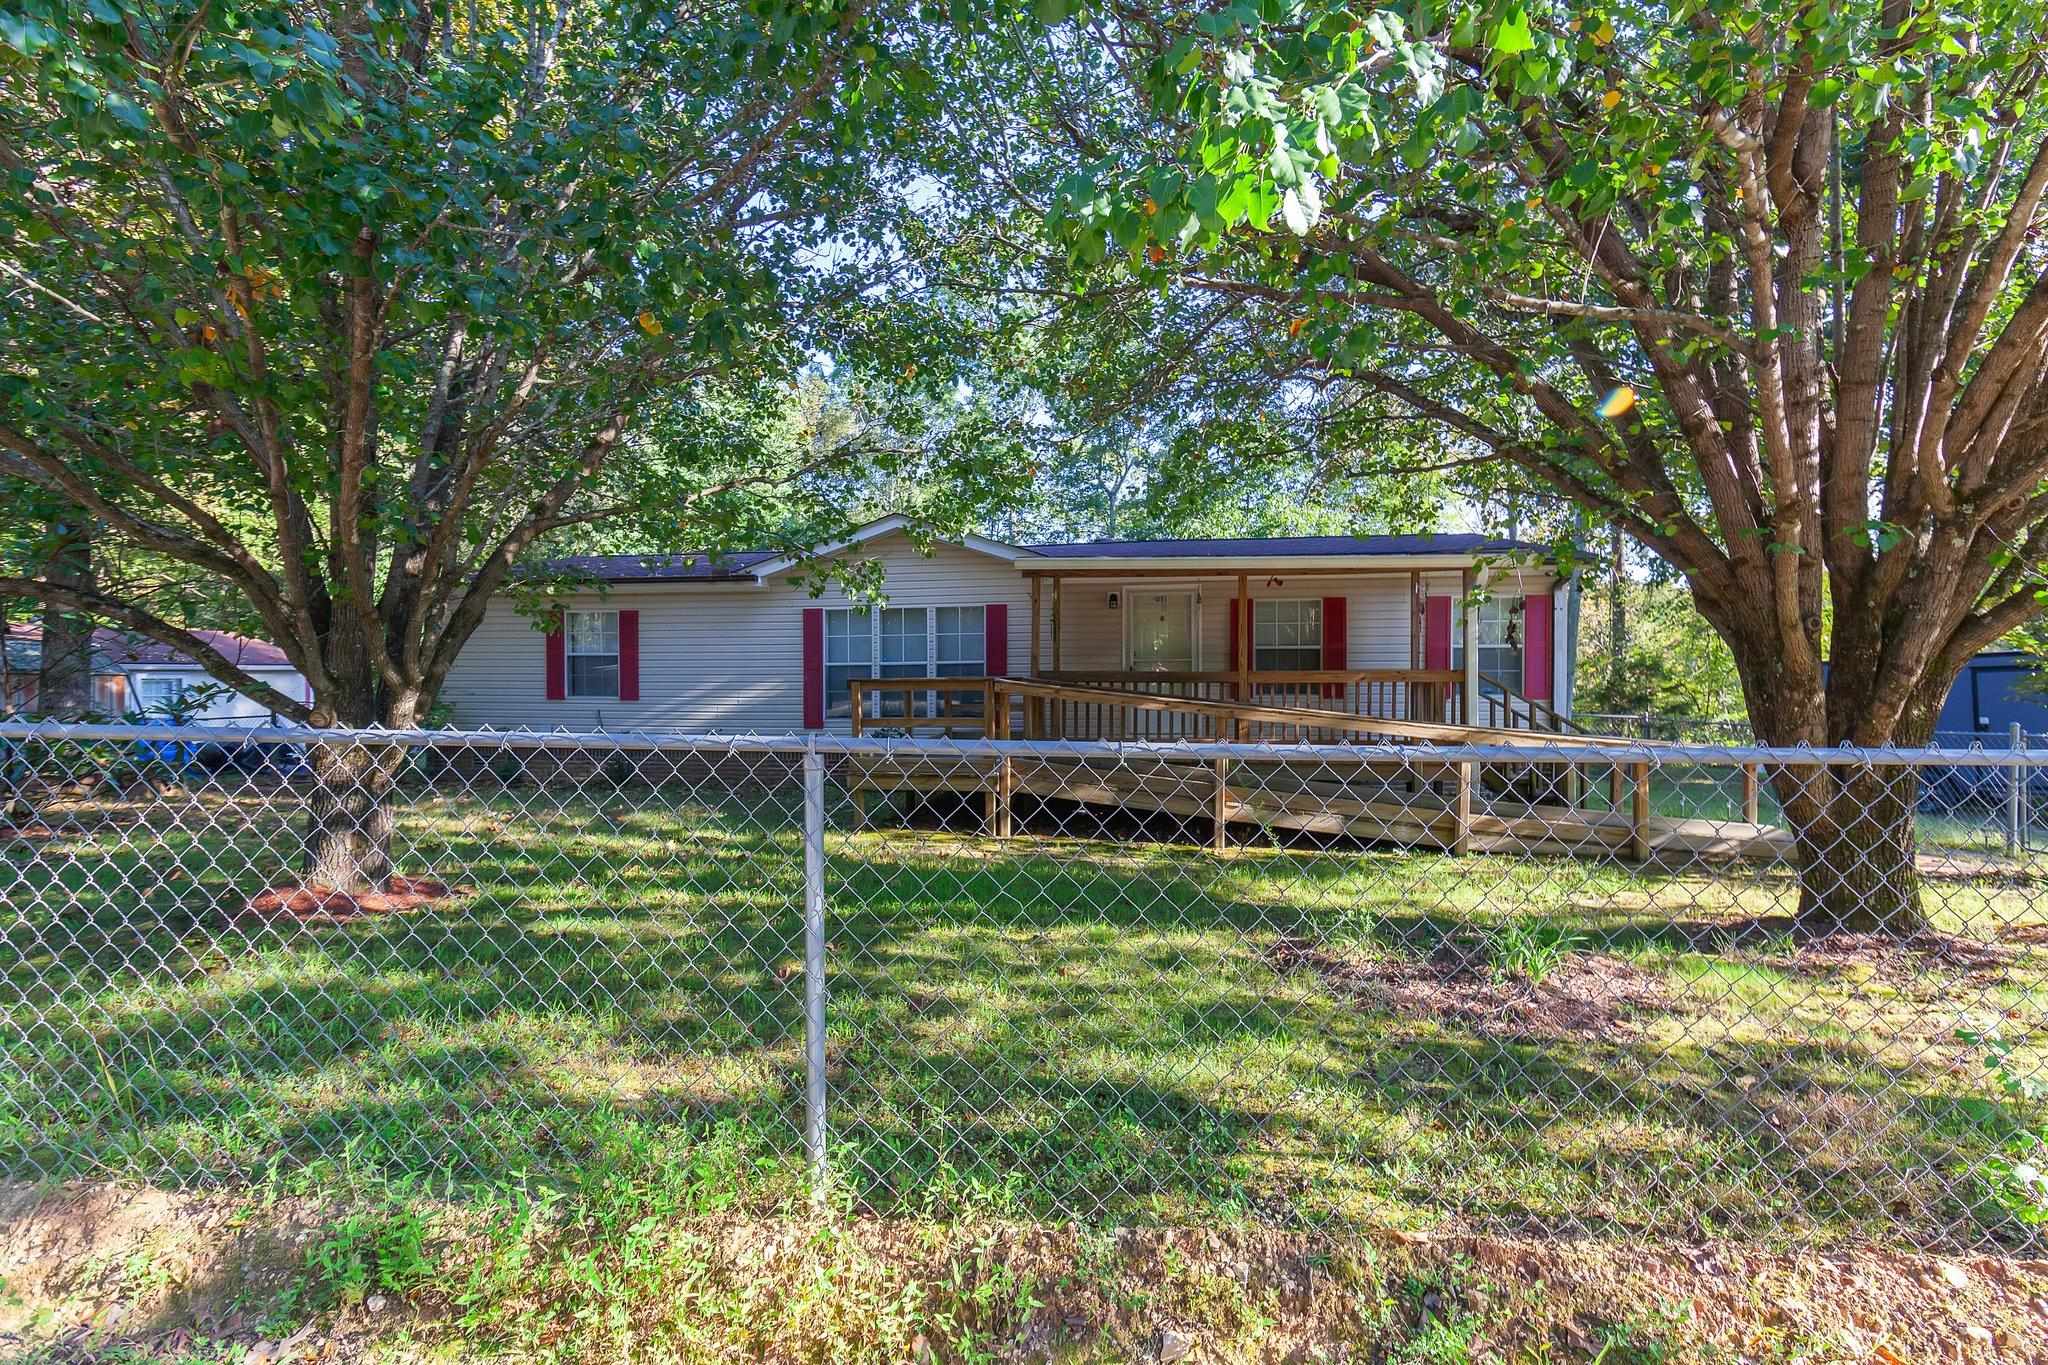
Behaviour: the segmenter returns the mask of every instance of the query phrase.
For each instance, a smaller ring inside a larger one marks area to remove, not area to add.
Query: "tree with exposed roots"
[[[1333,464],[1414,460],[1386,439],[1425,426],[1437,433],[1429,467],[1518,483],[1621,529],[1683,574],[1693,602],[1732,652],[1757,738],[1773,745],[1921,745],[1964,661],[2043,612],[2040,566],[2048,540],[2048,240],[2041,206],[2048,187],[2048,22],[2038,4],[1980,0],[1944,7],[1764,0],[1589,4],[1454,0],[1390,9],[1302,0],[1075,7],[992,116],[991,141],[1008,153],[991,177],[1051,246],[1028,279],[1034,307],[1063,292],[1072,322],[1141,295],[1211,345],[1230,334],[1247,357],[1292,374],[1310,457]],[[1784,770],[1776,787],[1801,852],[1803,927],[1910,932],[1922,926],[1910,772]],[[1140,382],[1192,411],[1189,395],[1153,370]]]
[[[743,404],[782,388],[813,351],[835,349],[834,318],[881,311],[866,294],[889,261],[893,156],[943,94],[916,6],[855,0],[767,0],[743,6],[580,0],[462,6],[445,0],[325,5],[293,0],[25,0],[0,23],[0,484],[31,490],[112,550],[227,588],[311,684],[311,701],[281,694],[237,666],[145,591],[16,564],[0,569],[0,591],[161,640],[284,717],[315,726],[411,728],[425,717],[465,642],[526,557],[579,527],[632,523],[669,549],[780,542],[843,444],[771,460],[760,447],[703,439],[714,394]],[[395,746],[315,745],[303,877],[345,891],[388,877]]]

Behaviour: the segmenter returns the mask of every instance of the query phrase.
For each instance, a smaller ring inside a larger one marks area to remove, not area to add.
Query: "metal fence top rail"
[[[241,728],[194,725],[77,724],[40,722],[0,722],[0,741],[150,743],[229,747],[322,744],[394,744],[420,749],[579,750],[646,752],[948,758],[998,758],[1194,761],[1222,759],[1360,764],[1396,762],[1438,764],[1464,762],[1676,766],[1755,764],[1778,766],[1826,764],[1913,767],[1964,767],[2048,769],[2048,749],[1925,748],[1791,747],[1665,743],[1578,745],[1565,736],[1550,744],[1282,743],[1155,740],[993,740],[982,738],[847,736],[818,733],[663,733],[650,731],[321,729],[270,726]]]

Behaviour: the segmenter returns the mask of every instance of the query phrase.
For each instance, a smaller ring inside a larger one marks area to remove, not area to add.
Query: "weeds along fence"
[[[1519,1232],[1820,1242],[1865,1236],[1943,1247],[2040,1248],[2048,999],[2048,858],[2038,852],[2048,753],[1881,753],[1627,746],[1490,749],[1134,745],[469,733],[327,735],[8,725],[0,737],[0,1176],[201,1184],[259,1179],[559,1188],[595,1162],[637,1162],[715,1208],[807,1208],[813,1198],[888,1215],[1499,1228]],[[1900,918],[1874,932],[1832,932],[1800,918],[1805,860],[1778,803],[1799,782],[1856,786],[1875,774],[1911,781],[1912,859],[1871,882]],[[302,885],[309,820],[332,837],[336,809],[353,812],[366,882]],[[387,754],[388,792],[320,793],[314,743]]]

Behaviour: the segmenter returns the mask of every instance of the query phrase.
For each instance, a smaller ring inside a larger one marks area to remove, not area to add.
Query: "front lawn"
[[[2012,1067],[2048,1066],[2048,902],[2032,873],[2008,867],[1929,882],[1938,935],[1915,947],[1795,942],[1779,929],[1796,893],[1783,870],[1645,871],[1609,863],[1266,844],[1218,858],[1194,842],[1108,842],[1041,832],[1003,842],[953,828],[852,827],[852,802],[833,801],[829,1069],[837,1197],[872,1212],[1129,1221],[1252,1219],[1362,1226],[1462,1225],[1658,1236],[1883,1236],[1938,1245],[2023,1242],[1993,1161],[2030,1121],[1998,1092],[1959,1030],[2019,1041]],[[279,800],[200,791],[139,805],[81,802],[51,810],[54,837],[0,846],[7,996],[0,1036],[0,1172],[460,1188],[571,1185],[595,1154],[624,1152],[704,1206],[773,1209],[801,1199],[801,857],[794,811],[782,795],[734,793],[714,804],[659,786],[580,794],[513,786],[477,795],[418,789],[401,806],[401,867],[457,883],[457,899],[407,914],[303,925],[238,915],[252,893],[285,878],[295,841]]]

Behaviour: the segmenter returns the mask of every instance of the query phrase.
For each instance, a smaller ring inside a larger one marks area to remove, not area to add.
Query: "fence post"
[[[1455,825],[1452,850],[1455,854],[1462,855],[1470,852],[1473,805],[1473,793],[1476,765],[1468,760],[1456,764],[1456,788]]]
[[[2010,724],[2010,748],[2014,755],[2008,804],[2005,837],[2005,851],[2008,857],[2016,855],[2022,846],[2024,820],[2023,816],[2026,780],[2026,770],[2022,755],[2025,748],[2025,733],[2020,722]]]
[[[1014,784],[1013,761],[1009,755],[1003,755],[996,760],[991,776],[994,784],[988,798],[990,803],[988,826],[991,836],[1008,839],[1013,833],[1012,794]]]
[[[1633,768],[1634,785],[1631,818],[1631,850],[1633,858],[1638,861],[1647,861],[1651,855],[1648,830],[1651,804],[1650,797],[1651,764],[1639,761]]]
[[[1760,825],[1760,769],[1758,763],[1750,762],[1742,766],[1743,819],[1747,824]]]
[[[803,765],[805,1056],[806,1077],[804,1138],[814,1201],[823,1204],[827,1194],[826,1039],[825,1035],[826,979],[824,801],[824,763],[814,741],[805,749]]]
[[[1214,759],[1214,774],[1212,824],[1213,851],[1218,854],[1226,853],[1228,849],[1227,816],[1230,801],[1228,781],[1229,758]]]

